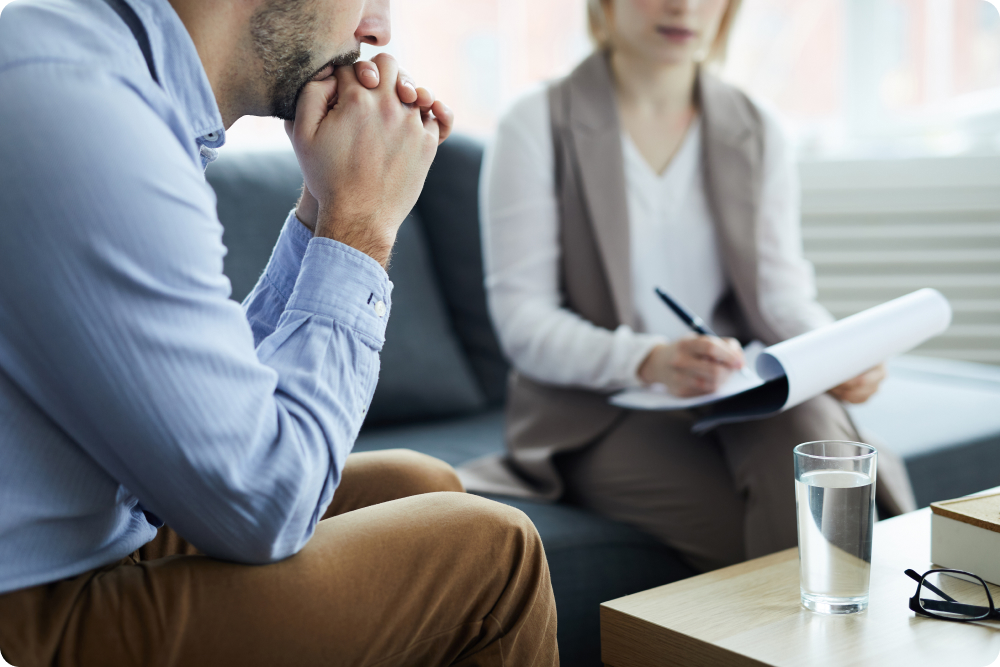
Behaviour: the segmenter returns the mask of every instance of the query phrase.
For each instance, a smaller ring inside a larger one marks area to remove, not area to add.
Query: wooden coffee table
[[[825,616],[810,612],[800,605],[797,549],[792,549],[605,603],[601,607],[602,661],[612,667],[655,666],[713,667],[860,666],[884,667],[929,665],[955,667],[1000,666],[1000,623],[955,623],[919,617],[908,609],[908,600],[916,591],[916,583],[903,573],[909,567],[921,573],[930,568],[930,509],[925,509],[875,524],[869,608],[865,612],[844,616]],[[1000,587],[993,587],[994,601],[1000,606]]]

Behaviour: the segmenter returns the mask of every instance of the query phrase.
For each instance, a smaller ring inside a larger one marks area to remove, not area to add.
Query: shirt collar
[[[202,147],[207,147],[214,160],[215,150],[226,142],[224,126],[214,93],[195,46],[186,28],[168,0],[126,0],[140,19],[148,34],[154,63],[163,89],[186,115],[195,140]],[[203,162],[207,151],[202,151]]]

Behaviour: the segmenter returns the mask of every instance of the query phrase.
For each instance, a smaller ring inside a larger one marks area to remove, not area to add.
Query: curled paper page
[[[700,434],[721,424],[762,418],[795,406],[833,388],[894,356],[904,353],[946,330],[951,322],[951,308],[946,298],[935,289],[923,289],[770,347],[760,352],[755,364],[757,380],[742,388],[735,384],[724,387],[714,394],[690,399],[674,398],[661,387],[622,392],[611,397],[612,404],[631,409],[662,410],[701,408],[703,414],[692,429]]]
[[[923,289],[848,317],[833,324],[779,343],[764,350],[757,360],[757,372],[765,382],[783,375],[788,378],[789,394],[783,409],[791,408],[855,377],[892,357],[912,349],[927,340],[944,332],[950,324],[952,313],[947,299],[936,289]]]

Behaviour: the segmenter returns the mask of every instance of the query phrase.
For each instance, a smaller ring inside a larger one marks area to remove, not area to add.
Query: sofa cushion
[[[483,152],[481,144],[467,137],[451,136],[440,148],[428,175],[425,188],[416,206],[423,220],[436,272],[457,334],[488,400],[493,404],[503,403],[508,366],[502,354],[488,313],[485,294],[478,205],[478,184]]]
[[[387,326],[385,344],[381,354],[381,370],[379,380],[366,421],[368,426],[393,422],[428,419],[477,411],[485,405],[485,398],[452,329],[433,269],[418,215],[412,212],[399,230],[389,269],[389,276],[393,283],[392,310]]]

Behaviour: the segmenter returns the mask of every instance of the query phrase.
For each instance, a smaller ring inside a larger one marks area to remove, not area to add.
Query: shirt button
[[[376,315],[381,318],[385,315],[386,311],[386,307],[383,301],[380,300],[375,303],[374,307]]]

